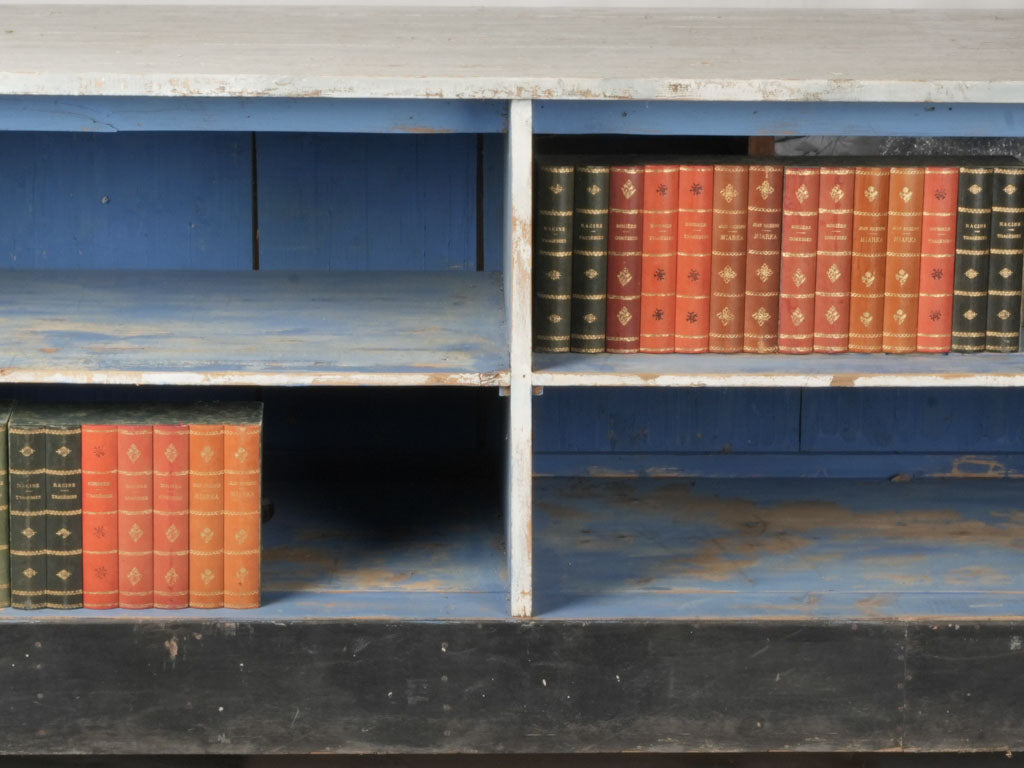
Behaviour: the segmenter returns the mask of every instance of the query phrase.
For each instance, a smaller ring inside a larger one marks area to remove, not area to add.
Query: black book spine
[[[572,166],[555,165],[539,165],[535,179],[535,198],[533,276],[534,304],[533,320],[534,350],[538,352],[568,352],[570,347],[572,275],[573,214],[574,170]]]
[[[958,205],[951,350],[959,352],[976,352],[985,350],[986,336],[992,189],[992,168],[960,168]]]
[[[0,608],[11,605],[10,562],[10,527],[8,483],[8,440],[6,414],[0,425]]]
[[[988,294],[988,312],[986,334],[986,350],[992,352],[1018,352],[1020,343],[1022,274],[1024,263],[1024,168],[996,168],[992,175],[992,204]]]
[[[605,352],[609,198],[609,166],[577,166],[575,170],[573,229],[571,326],[570,351],[588,353]]]
[[[81,427],[60,426],[48,429],[46,435],[46,470],[45,474],[47,555],[46,604],[47,608],[66,609],[83,608],[82,548],[82,489],[81,466]]]
[[[20,427],[12,424],[9,429],[9,478],[11,589],[11,606],[22,609],[36,609],[45,607],[46,566],[45,437],[44,429],[36,426]]]

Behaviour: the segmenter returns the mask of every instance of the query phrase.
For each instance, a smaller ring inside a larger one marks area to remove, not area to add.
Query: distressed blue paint
[[[497,133],[507,130],[507,102],[490,100],[257,98],[163,97],[89,97],[13,96],[0,96],[0,130],[63,131],[84,132],[159,131],[281,131],[403,133],[440,132],[467,133]]]
[[[505,233],[504,228],[506,187],[507,137],[499,135],[482,135],[483,207],[482,223],[483,229],[484,269],[488,271],[502,271],[504,267]]]
[[[476,137],[463,135],[398,137],[385,135],[257,134],[260,269],[385,270],[476,270]]]
[[[1024,137],[1024,104],[938,104],[813,102],[576,101],[538,101],[533,104],[535,133],[567,134],[606,133],[683,135],[758,135],[931,136]]]
[[[15,132],[4,135],[0,145],[0,208],[4,212],[0,229],[0,268],[31,269],[250,269],[252,260],[251,187],[251,151],[249,135],[198,133],[105,135]]]

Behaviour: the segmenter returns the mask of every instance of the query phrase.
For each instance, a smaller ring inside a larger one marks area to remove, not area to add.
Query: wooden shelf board
[[[543,478],[535,480],[535,604],[540,618],[576,619],[793,620],[942,620],[1021,619],[1024,615],[1024,480],[925,480],[902,483],[874,480],[773,479],[769,480],[648,480]]]
[[[1024,67],[1018,54],[1021,11],[882,11],[602,9],[451,8],[243,6],[13,5],[3,7],[4,44],[0,50],[0,94],[131,96],[554,99],[681,99],[699,101],[802,101],[1015,103],[1024,99]],[[132,45],[112,44],[130,37]]]
[[[248,622],[362,619],[420,620],[508,619],[508,590],[500,489],[484,487],[476,483],[432,482],[415,483],[397,480],[384,487],[365,483],[295,484],[268,492],[277,512],[263,527],[263,604],[259,609],[105,610],[34,610],[0,609],[0,622],[51,621],[187,621]]]
[[[496,273],[248,272],[118,272],[16,271],[5,271],[1,279],[7,296],[0,308],[0,326],[5,330],[0,346],[0,382],[27,383],[209,384],[306,386],[310,385],[499,386],[508,385],[508,351],[501,275]]]
[[[534,354],[533,385],[539,386],[681,387],[686,386],[749,387],[997,387],[1024,386],[1024,354],[981,353],[937,355],[933,354],[887,355],[844,354],[840,355],[664,354],[593,354],[562,354]]]

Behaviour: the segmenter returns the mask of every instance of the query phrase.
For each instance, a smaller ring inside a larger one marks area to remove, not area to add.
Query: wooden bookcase
[[[143,386],[145,396],[264,396],[269,414],[311,402],[320,411],[279,434],[299,445],[320,429],[337,430],[312,446],[328,468],[348,436],[336,413],[388,419],[393,453],[422,442],[421,457],[456,443],[475,417],[500,436],[501,489],[455,479],[409,479],[402,468],[361,488],[311,485],[299,467],[273,491],[279,514],[266,528],[265,606],[257,611],[0,612],[0,752],[310,752],[1014,750],[1024,744],[1024,649],[1022,356],[532,355],[530,346],[531,178],[535,135],[772,136],[776,135],[1024,137],[1022,12],[718,12],[218,7],[5,6],[0,17],[0,242],[4,243],[0,385],[20,397],[109,397]]]

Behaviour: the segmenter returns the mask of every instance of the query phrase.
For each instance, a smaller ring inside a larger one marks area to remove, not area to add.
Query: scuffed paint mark
[[[165,641],[164,645],[168,652],[172,664],[175,664],[179,649],[176,637],[172,636],[169,640]]]

